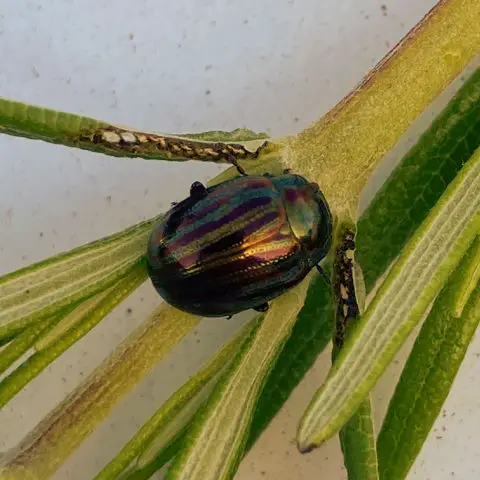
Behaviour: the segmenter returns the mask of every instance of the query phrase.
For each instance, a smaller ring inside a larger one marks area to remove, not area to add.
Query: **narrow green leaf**
[[[220,480],[232,478],[242,455],[247,438],[254,409],[266,378],[291,332],[299,311],[304,302],[309,282],[305,281],[298,286],[283,295],[273,302],[262,323],[251,342],[237,357],[224,379],[197,416],[189,433],[185,446],[175,458],[167,476],[169,480],[187,479],[192,480]]]
[[[456,290],[457,295],[453,307],[453,314],[457,317],[461,317],[469,299],[476,287],[480,279],[480,239],[478,236],[472,246],[472,260],[467,269],[466,273],[458,279],[458,286]]]
[[[0,325],[0,348],[6,345],[13,340],[20,334],[24,331],[27,326],[26,325],[16,324],[17,325],[12,325],[7,328],[2,328]]]
[[[78,307],[78,302],[70,305],[61,310],[55,315],[42,321],[36,323],[28,327],[20,333],[7,345],[0,352],[0,375],[4,373],[9,367],[40,339],[46,336],[51,335],[51,331],[58,323],[63,321],[63,319],[73,317],[69,314]],[[92,299],[98,298],[96,294]],[[87,303],[88,301],[82,302]]]
[[[168,447],[171,439],[176,437],[192,419],[198,408],[208,396],[217,383],[219,376],[229,365],[239,350],[245,340],[258,325],[258,320],[248,324],[228,343],[223,347],[185,384],[170,397],[162,406],[141,428],[122,449],[116,457],[94,478],[98,480],[115,480],[136,458],[135,469],[142,469],[150,463]]]
[[[149,463],[140,468],[136,467],[132,467],[132,469],[127,469],[119,478],[119,480],[147,480],[151,478],[155,472],[159,470],[170,461],[181,448],[185,440],[185,436],[188,431],[188,427],[187,427],[169,442],[161,452]]]
[[[455,96],[404,158],[378,193],[358,222],[357,257],[364,270],[367,290],[371,290],[378,277],[385,271],[440,197],[447,186],[480,145],[480,68],[478,68],[459,90]]]
[[[340,432],[340,441],[344,459],[344,463],[348,473],[348,480],[377,480],[379,476],[375,436],[370,397],[363,401],[348,422],[345,424]]]
[[[58,342],[66,333],[77,325],[87,315],[97,308],[102,301],[114,290],[117,288],[117,284],[114,285],[101,292],[98,293],[84,301],[70,313],[65,316],[43,335],[37,337],[34,347],[37,352],[45,349],[53,344]]]
[[[20,332],[29,325],[43,320],[54,315],[61,309],[77,301],[85,299],[115,283],[125,275],[140,259],[145,253],[147,241],[154,218],[119,233],[91,243],[6,275],[0,278],[0,338],[10,338],[13,332]]]
[[[359,327],[349,337],[326,381],[317,393],[302,419],[297,436],[300,451],[307,451],[317,446],[339,430],[352,415],[367,395],[412,329],[419,321],[431,302],[438,293],[480,230],[480,148],[456,177],[420,228],[408,243],[359,323]]]
[[[179,137],[183,137],[198,140],[209,142],[223,142],[227,143],[234,142],[246,142],[254,140],[265,140],[269,138],[267,133],[263,132],[254,132],[248,129],[242,128],[238,128],[230,132],[222,131],[210,131],[198,133],[191,133],[173,134],[173,136]]]
[[[381,478],[385,480],[404,480],[428,435],[446,399],[480,319],[480,285],[479,281],[480,263],[480,237],[477,238],[437,298],[417,338],[390,403],[388,411],[378,438],[379,463]],[[458,299],[460,299],[464,307],[458,312]],[[462,301],[466,296],[467,302]]]
[[[29,138],[61,143],[63,139],[73,138],[83,131],[93,131],[96,129],[108,126],[107,123],[90,118],[31,105],[20,102],[14,101],[4,98],[0,98],[0,133],[5,133]]]
[[[274,368],[270,373],[263,389],[254,414],[246,450],[250,449],[260,435],[280,409],[294,389],[313,365],[319,355],[325,348],[331,340],[334,326],[331,292],[331,288],[320,275],[314,275],[309,287],[304,305],[299,313],[291,334],[280,354]],[[328,272],[328,268],[324,267],[325,271]]]
[[[23,331],[7,345],[2,349],[0,351],[0,375],[4,373],[11,365],[27,351],[44,332],[52,327],[59,319],[56,315],[36,324],[28,328]]]
[[[59,405],[16,447],[6,454],[0,472],[1,480],[23,480],[28,477],[41,480],[50,478],[65,460],[108,414],[121,398],[157,363],[200,321],[200,317],[190,315],[163,304],[139,327],[91,374]],[[44,353],[55,346],[51,346],[39,353]],[[142,279],[145,272],[144,266],[141,270]]]
[[[180,136],[157,133],[141,132],[113,125],[87,117],[53,110],[6,99],[0,97],[0,133],[15,135],[88,150],[115,156],[139,158],[183,161],[192,160],[212,161],[228,163],[231,158],[240,159],[256,159],[262,150],[270,151],[270,147],[265,140],[266,134],[257,134],[245,129],[238,129],[231,132],[209,132]],[[235,141],[240,143],[230,143]]]
[[[146,270],[144,264],[140,263],[131,268],[122,280],[118,281],[109,291],[98,293],[86,310],[81,304],[78,308],[80,313],[74,311],[69,314],[77,319],[73,326],[56,339],[54,343],[46,343],[42,349],[33,354],[14,371],[0,382],[0,408],[12,399],[20,390],[66,350],[85,335],[107,315],[111,310],[146,280]]]

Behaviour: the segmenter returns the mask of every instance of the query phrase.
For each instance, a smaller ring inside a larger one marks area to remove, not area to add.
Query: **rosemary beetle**
[[[208,188],[199,182],[192,183],[189,197],[172,207],[154,227],[149,240],[147,251],[148,272],[155,289],[165,301],[183,311],[206,317],[229,316],[248,309],[263,311],[268,310],[268,302],[299,283],[328,253],[332,240],[332,219],[329,207],[318,185],[310,182],[301,176],[285,171],[283,175],[241,176]]]

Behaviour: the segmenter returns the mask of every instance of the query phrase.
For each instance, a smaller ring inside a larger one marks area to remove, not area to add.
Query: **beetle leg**
[[[248,176],[248,175],[244,169],[239,164],[237,160],[233,155],[229,155],[229,162],[236,167],[237,171],[243,176]]]
[[[329,277],[318,263],[316,266],[316,267],[319,273],[322,277],[326,283],[329,287],[332,287],[331,279]]]
[[[225,318],[228,320],[229,320],[234,317],[233,316],[233,315],[229,315]]]
[[[283,173],[287,175],[287,174],[291,174],[292,173],[292,169],[288,168],[286,169],[284,169]]]
[[[171,206],[173,206],[177,205],[178,202],[171,202]]]
[[[266,301],[265,303],[253,308],[253,310],[259,312],[263,312],[261,313],[268,311],[269,307],[269,305]]]
[[[200,199],[206,196],[207,192],[207,190],[205,186],[200,182],[196,181],[191,186],[190,191],[190,195],[191,197],[196,199]]]

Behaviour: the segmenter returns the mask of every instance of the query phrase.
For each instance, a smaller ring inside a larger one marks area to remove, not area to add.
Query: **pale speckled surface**
[[[175,2],[79,1],[20,2],[4,0],[0,3],[0,95],[145,129],[177,132],[246,127],[278,135],[292,133],[306,126],[339,100],[433,4],[433,0],[394,2],[359,0],[236,2],[179,0]],[[118,159],[0,135],[0,274],[117,230],[152,215],[184,196],[191,181],[209,179],[223,167],[194,164],[170,164]],[[56,479],[89,479],[163,400],[237,327],[241,319],[230,322],[221,319],[205,322],[119,406],[112,416],[87,440],[56,475]],[[159,301],[147,284],[30,385],[0,413],[0,451],[13,445],[91,370]],[[480,342],[477,334],[442,414],[408,479],[415,480],[471,479],[480,477],[480,384]],[[328,354],[324,354],[244,461],[236,480],[345,479],[336,438],[308,456],[300,456],[292,443],[297,420],[328,368]],[[382,416],[399,365],[393,365],[374,393],[378,418]]]

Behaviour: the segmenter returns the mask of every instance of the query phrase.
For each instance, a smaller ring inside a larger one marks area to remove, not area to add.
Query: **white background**
[[[234,2],[227,0],[124,1],[74,0],[24,1],[0,0],[0,96],[153,131],[187,132],[246,127],[279,135],[297,132],[332,107],[433,6],[435,0],[411,0],[384,2],[373,0],[279,0]],[[0,275],[123,228],[166,209],[171,201],[183,198],[193,180],[207,180],[224,167],[190,162],[186,164],[119,159],[37,142],[0,136]],[[228,323],[220,319],[205,322],[117,408],[115,413],[80,448],[54,478],[84,480],[93,476],[167,396],[238,326],[239,320]],[[13,446],[123,338],[160,301],[148,284],[30,385],[0,413],[0,451]],[[480,366],[480,343],[477,338],[470,348],[447,404],[408,478],[412,480],[474,479],[480,477]],[[241,465],[237,480],[345,479],[336,438],[307,456],[298,454],[292,442],[297,421],[328,367],[329,352],[324,354]],[[377,417],[381,417],[399,365],[393,365],[376,390]],[[125,313],[128,305],[134,314]]]

